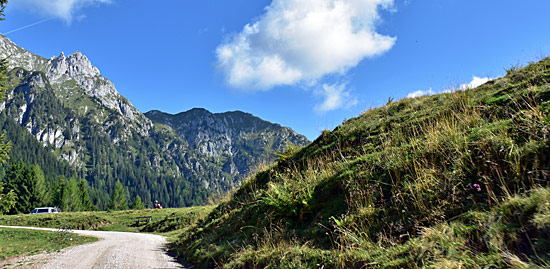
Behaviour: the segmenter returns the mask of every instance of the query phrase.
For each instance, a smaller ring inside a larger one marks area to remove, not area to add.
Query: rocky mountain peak
[[[193,108],[189,110],[188,111],[179,113],[175,115],[170,115],[173,116],[179,116],[186,115],[191,115],[195,117],[199,117],[210,116],[213,114],[211,112],[203,108]]]
[[[79,51],[78,51],[66,57],[63,52],[57,57],[52,57],[48,62],[49,69],[48,72],[48,77],[50,80],[57,81],[63,78],[64,74],[70,78],[75,78],[79,76],[88,77],[95,77],[101,75],[98,69],[92,65],[88,58]]]
[[[7,59],[10,68],[20,67],[29,70],[38,70],[43,68],[46,64],[47,60],[30,52],[25,50],[14,43],[7,37],[0,34],[0,59]]]
[[[36,55],[18,46],[6,37],[0,34],[0,58],[8,58],[9,68],[21,68],[27,71],[39,73],[29,86],[36,88],[45,88],[47,84],[55,95],[62,100],[67,101],[68,106],[82,105],[82,107],[74,110],[85,114],[94,109],[98,111],[94,119],[99,123],[108,124],[104,122],[108,114],[113,119],[127,124],[129,129],[137,130],[140,134],[145,135],[152,126],[151,121],[133,107],[128,100],[120,95],[111,81],[103,77],[100,72],[82,52],[78,51],[67,56],[62,51],[58,57],[54,56],[48,59]],[[125,135],[112,138],[117,141],[126,139]],[[21,115],[26,114],[25,110],[21,110]],[[107,113],[104,108],[112,110]],[[112,114],[116,112],[117,116]]]

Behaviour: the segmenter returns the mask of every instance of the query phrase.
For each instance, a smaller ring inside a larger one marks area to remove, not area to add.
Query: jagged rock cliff
[[[238,111],[215,114],[199,107],[185,112],[173,115],[154,110],[144,114],[154,122],[167,125],[174,129],[179,136],[185,139],[193,151],[207,158],[223,158],[223,170],[229,174],[238,175],[245,175],[249,173],[250,169],[272,158],[273,154],[279,151],[284,151],[287,143],[298,145],[305,145],[310,142],[303,136],[296,133],[291,129],[265,121],[248,113]]]

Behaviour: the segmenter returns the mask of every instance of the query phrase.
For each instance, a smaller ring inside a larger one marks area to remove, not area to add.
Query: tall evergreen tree
[[[0,183],[0,215],[3,215],[4,213],[8,213],[15,205],[17,197],[16,196],[14,191],[10,190],[5,193],[4,192],[4,184],[1,180]]]
[[[81,211],[82,209],[82,202],[81,198],[79,194],[79,189],[77,179],[73,176],[67,183],[65,190],[63,194],[63,199],[65,208],[61,209],[64,211],[71,212]]]
[[[141,199],[142,198],[138,195],[137,195],[134,200],[131,204],[131,208],[140,210],[145,208],[145,206]]]
[[[117,180],[115,187],[112,193],[111,200],[109,204],[109,209],[114,210],[124,210],[128,208],[128,205],[124,188],[121,183]]]
[[[10,214],[29,213],[32,209],[35,202],[35,198],[33,195],[34,179],[32,170],[25,165],[24,163],[20,162],[16,162],[11,165],[8,169],[4,178],[6,183],[5,187],[9,190],[13,190],[17,197],[15,206],[9,211]]]
[[[84,211],[93,211],[95,208],[90,198],[87,181],[85,179],[81,179],[78,185],[78,194],[81,204],[81,210]]]
[[[50,202],[50,192],[46,182],[43,170],[37,164],[33,164],[31,168],[33,175],[33,190],[34,202],[33,207],[41,207],[48,206]]]
[[[68,202],[63,199],[68,197],[65,195],[67,183],[66,179],[60,175],[55,182],[55,190],[52,199],[52,203],[57,207],[63,210],[64,211],[68,206]]]

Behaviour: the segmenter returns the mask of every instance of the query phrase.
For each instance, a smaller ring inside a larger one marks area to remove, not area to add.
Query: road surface
[[[94,231],[87,231],[73,230],[74,233],[101,238],[97,242],[71,247],[58,252],[47,254],[41,254],[25,258],[25,267],[42,268],[152,268],[183,268],[175,259],[167,254],[165,245],[166,241],[165,237],[158,235],[139,233]],[[1,226],[7,228],[19,228],[55,231],[58,229],[26,227]]]

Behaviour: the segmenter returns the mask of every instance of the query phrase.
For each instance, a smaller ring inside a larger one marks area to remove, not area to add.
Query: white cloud
[[[245,26],[242,31],[217,47],[218,65],[225,74],[229,84],[235,87],[253,90],[268,90],[276,86],[301,83],[310,84],[319,80],[328,75],[342,75],[366,58],[382,54],[393,47],[397,38],[378,34],[375,27],[380,18],[378,12],[380,8],[389,9],[393,7],[393,0],[274,0],[258,20]],[[322,110],[331,110],[339,102],[328,99],[337,100],[336,95],[332,95],[318,108]],[[339,87],[323,85],[326,93],[334,93]],[[339,93],[348,93],[344,89]]]
[[[318,113],[322,114],[329,111],[338,109],[344,107],[350,107],[356,105],[358,101],[357,101],[356,97],[352,96],[347,88],[347,83],[339,83],[335,84],[323,84],[321,89],[316,94],[324,96],[324,102],[315,106],[314,110]]]
[[[494,78],[485,77],[481,78],[474,75],[472,81],[460,85],[456,88],[450,88],[442,91],[442,93],[451,93],[457,91],[464,91],[469,89],[473,89],[478,87],[493,79]]]
[[[14,7],[35,12],[47,17],[54,17],[62,19],[69,24],[76,18],[82,18],[84,15],[80,13],[83,8],[100,4],[107,4],[113,2],[110,0],[17,0],[9,5]]]
[[[476,88],[489,81],[493,79],[492,78],[486,77],[482,78],[475,76],[474,76],[471,82],[460,85],[458,89],[460,90],[464,90]]]
[[[494,78],[485,77],[481,78],[476,76],[473,76],[473,78],[470,82],[462,84],[456,88],[451,88],[438,92],[433,91],[430,87],[430,89],[426,91],[420,90],[413,92],[409,93],[406,97],[407,98],[413,98],[422,96],[427,95],[432,95],[442,93],[451,93],[457,91],[463,91],[469,89],[473,89],[478,87],[493,79]]]
[[[436,93],[430,88],[430,89],[426,91],[420,90],[410,93],[407,96],[407,98],[413,98],[422,96],[427,95],[432,95]]]

